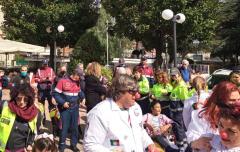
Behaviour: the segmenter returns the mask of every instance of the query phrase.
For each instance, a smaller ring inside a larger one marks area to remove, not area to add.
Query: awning
[[[45,52],[45,48],[41,46],[33,45],[25,43],[15,41],[0,39],[0,54],[7,53],[25,52],[28,53],[38,53]]]

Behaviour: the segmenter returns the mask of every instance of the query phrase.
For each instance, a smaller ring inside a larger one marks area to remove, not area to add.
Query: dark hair
[[[237,105],[233,105],[231,106],[226,106],[225,108],[221,108],[219,115],[219,118],[223,118],[228,119],[235,121],[240,122],[240,105],[236,106]]]
[[[19,94],[22,94],[28,98],[28,103],[27,105],[28,107],[32,105],[33,103],[34,105],[34,100],[35,94],[33,88],[29,85],[31,84],[25,83],[24,84],[20,84],[19,87],[15,88],[17,87],[12,87],[10,91],[10,96],[11,100],[9,101],[13,101],[16,102],[16,99]]]
[[[36,152],[36,150],[40,150],[41,151],[45,150],[53,152],[57,152],[58,150],[56,145],[54,141],[53,141],[49,138],[39,138],[41,139],[36,139],[38,140],[34,141],[33,150],[31,151]]]
[[[138,72],[142,74],[144,70],[143,67],[139,66],[135,66],[133,69],[133,73],[134,73]]]
[[[153,100],[150,105],[151,110],[152,109],[152,107],[153,109],[156,104],[160,104],[161,105],[157,100]]]

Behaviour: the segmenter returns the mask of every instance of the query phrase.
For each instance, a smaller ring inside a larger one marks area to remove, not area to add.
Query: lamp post
[[[164,36],[165,40],[165,66],[167,72],[168,69],[168,39],[169,35],[166,35]]]
[[[56,55],[57,51],[56,50],[57,46],[56,37],[57,33],[55,32],[54,35],[55,33],[53,40],[54,40],[53,45],[53,51],[50,50],[50,60],[52,61],[53,65],[52,65],[55,72],[56,70],[56,66],[57,60]],[[57,31],[57,32],[62,33],[64,31],[64,27],[63,25],[59,25],[57,28]],[[52,32],[52,27],[47,27],[46,29],[47,33],[51,33],[55,31],[56,31],[56,30],[53,30]]]
[[[165,9],[162,13],[162,18],[166,20],[172,20],[173,22],[173,37],[174,53],[173,51],[174,57],[174,67],[178,66],[176,65],[177,61],[177,47],[176,32],[176,23],[182,23],[184,22],[186,18],[184,14],[180,13],[179,13],[175,15],[174,15],[173,11],[169,9]]]
[[[109,28],[110,26],[114,26],[116,23],[115,18],[112,18],[111,16],[110,23],[108,19],[106,22],[106,59],[107,57],[106,62],[107,62],[106,66],[109,66]]]

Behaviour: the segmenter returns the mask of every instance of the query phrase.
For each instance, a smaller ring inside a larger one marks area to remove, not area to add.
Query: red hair
[[[240,91],[236,85],[231,82],[224,81],[224,82],[219,83],[213,90],[212,94],[211,95],[207,100],[205,106],[204,104],[204,109],[202,115],[210,124],[212,128],[216,129],[216,126],[219,120],[219,115],[222,108],[227,106],[228,105],[228,101],[232,92],[238,91],[240,94]]]

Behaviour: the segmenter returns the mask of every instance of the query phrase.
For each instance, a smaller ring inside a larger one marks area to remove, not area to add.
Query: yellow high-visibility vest
[[[0,152],[5,152],[6,145],[12,129],[16,116],[16,114],[11,112],[8,106],[8,102],[4,102],[4,103],[1,116],[0,119]],[[37,119],[37,115],[34,119],[29,122],[28,121],[29,127],[30,127],[32,132],[36,132],[37,126],[36,128]]]

